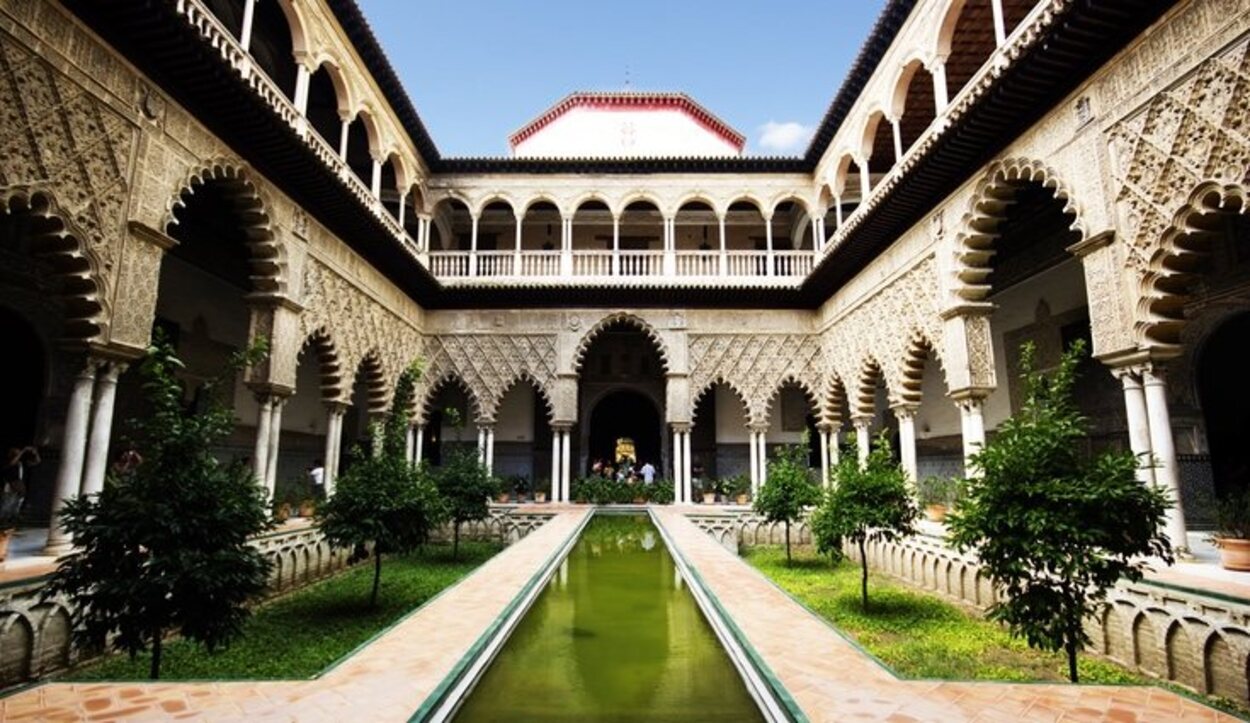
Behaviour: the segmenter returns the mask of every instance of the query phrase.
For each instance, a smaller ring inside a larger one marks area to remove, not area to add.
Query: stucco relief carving
[[[832,380],[836,379],[844,389],[856,389],[867,359],[875,359],[880,365],[891,403],[903,402],[902,391],[907,388],[909,348],[917,337],[927,340],[929,346],[946,358],[939,340],[943,339],[939,308],[939,288],[936,258],[927,256],[915,266],[836,320],[823,334],[822,341],[827,367],[826,375]],[[833,410],[822,409],[822,414],[833,415]]]
[[[0,35],[0,149],[0,189],[49,190],[66,222],[75,228],[99,293],[98,302],[106,309],[99,320],[107,327],[110,290],[124,233],[129,167],[140,134],[137,127],[7,35]]]
[[[818,397],[824,385],[824,365],[820,340],[816,335],[796,334],[691,334],[689,344],[691,399],[698,399],[713,383],[722,382],[733,388],[746,404],[748,424],[766,424],[771,403],[778,390],[784,383],[792,381],[804,389],[812,398]]]
[[[342,398],[333,401],[349,402],[352,388],[361,362],[372,350],[376,350],[381,363],[388,390],[392,387],[400,371],[417,358],[421,348],[421,341],[417,330],[364,293],[348,280],[314,259],[308,259],[304,269],[302,302],[305,308],[300,317],[300,339],[306,339],[316,331],[331,337],[342,361],[343,381],[340,391]]]
[[[477,403],[478,422],[494,422],[503,395],[518,381],[527,380],[536,385],[550,414],[552,407],[552,390],[557,370],[556,336],[552,334],[454,334],[427,336],[424,354],[426,365],[424,380],[418,393],[421,405],[428,404],[428,397],[448,378],[455,377],[471,392]]]

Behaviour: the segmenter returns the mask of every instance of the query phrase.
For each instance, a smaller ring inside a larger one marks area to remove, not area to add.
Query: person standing
[[[14,518],[19,516],[28,493],[29,475],[29,468],[37,465],[42,461],[38,451],[33,445],[20,448],[12,446],[5,455],[3,468],[0,468],[0,517]]]
[[[656,468],[652,465],[650,461],[646,461],[640,469],[644,484],[649,485],[653,484],[656,472]]]
[[[324,484],[325,476],[325,472],[324,465],[321,459],[316,459],[308,469],[308,475],[311,485],[312,494],[314,499],[325,499],[325,488]]]

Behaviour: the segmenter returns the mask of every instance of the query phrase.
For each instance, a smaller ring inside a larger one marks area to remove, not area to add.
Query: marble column
[[[941,58],[930,70],[933,78],[936,113],[941,114],[949,104],[949,99],[945,68],[945,58]]]
[[[566,501],[570,500],[571,475],[571,427],[566,427],[562,430],[561,437],[561,498]]]
[[[551,502],[567,502],[560,495],[561,490],[560,477],[561,435],[558,428],[552,427],[552,434],[551,486],[550,493],[550,498]]]
[[[494,447],[495,435],[493,427],[486,427],[485,465],[488,473],[493,475]]]
[[[756,440],[756,431],[750,430],[748,435],[749,443],[749,465],[750,479],[752,495],[754,495],[758,492],[759,484],[759,465],[757,457],[758,451]]]
[[[918,405],[908,404],[900,404],[892,408],[899,427],[899,440],[901,464],[906,474],[909,483],[914,487],[918,477],[918,464],[916,448],[915,419],[918,409]]]
[[[411,462],[415,467],[421,465],[423,461],[424,451],[424,442],[425,424],[418,424],[415,428],[414,453]]]
[[[274,397],[268,394],[257,394],[256,398],[259,406],[258,410],[256,435],[254,449],[252,469],[257,480],[263,487],[266,483],[268,466],[267,462],[270,445],[269,441],[274,401]]]
[[[829,450],[830,464],[831,468],[836,468],[840,461],[840,431],[842,426],[840,422],[835,422],[830,424],[829,439]]]
[[[955,401],[961,412],[961,427],[965,465],[965,477],[970,475],[972,457],[985,445],[985,434],[983,412],[984,397],[966,396]]]
[[[345,405],[338,403],[327,403],[327,428],[324,451],[325,489],[327,496],[332,494],[337,476],[343,419],[345,412]]]
[[[280,444],[282,411],[287,399],[282,397],[275,397],[272,407],[272,417],[269,432],[269,447],[266,462],[266,473],[265,482],[269,498],[272,499],[275,491],[278,471],[279,450]]]
[[[44,555],[58,556],[70,550],[73,541],[60,525],[60,514],[66,501],[78,493],[81,483],[86,453],[87,437],[98,362],[88,359],[76,376],[69,400],[62,443],[61,455],[52,502],[52,512]]]
[[[759,430],[757,436],[757,460],[759,467],[758,478],[761,488],[767,481],[768,468],[767,459],[767,444],[766,440],[767,434],[767,429],[766,427]]]
[[[1151,434],[1140,367],[1120,367],[1112,372],[1121,382],[1123,388],[1130,446],[1133,453],[1138,459],[1139,466],[1137,472],[1138,479],[1145,484],[1153,485],[1155,481],[1152,455]]]
[[[682,476],[683,498],[688,501],[692,495],[692,465],[691,442],[691,432],[688,427],[682,433],[682,453],[683,469]]]
[[[684,502],[683,495],[684,485],[682,473],[684,468],[682,458],[683,450],[683,446],[681,442],[682,435],[677,426],[673,425],[672,460],[674,496],[675,502],[680,503]]]
[[[1166,491],[1172,502],[1166,521],[1166,532],[1177,552],[1183,554],[1188,553],[1187,531],[1182,500],[1175,448],[1166,392],[1166,381],[1161,367],[1147,366],[1141,371],[1151,442],[1152,453],[1155,464],[1153,471],[1156,486]]]
[[[1002,4],[1002,0],[991,0],[992,16],[996,46],[1000,47],[1004,45],[1006,37],[1006,33],[1004,15]]]
[[[820,449],[820,462],[821,466],[820,479],[822,487],[827,487],[829,483],[830,464],[829,463],[829,441],[830,437],[827,425],[820,425],[818,429]]]
[[[100,493],[103,489],[108,462],[108,454],[113,424],[113,416],[116,390],[119,376],[126,368],[126,364],[119,362],[109,362],[101,365],[98,372],[95,387],[95,399],[91,416],[90,431],[80,494],[86,496]]]
[[[477,442],[478,460],[479,464],[486,465],[486,428],[479,425],[478,430]]]
[[[871,449],[871,425],[874,417],[867,415],[856,416],[852,420],[856,437],[857,454],[858,460],[861,466],[865,465],[869,456]]]
[[[415,442],[414,435],[414,425],[410,424],[406,427],[405,442],[405,460],[411,464],[413,456]]]

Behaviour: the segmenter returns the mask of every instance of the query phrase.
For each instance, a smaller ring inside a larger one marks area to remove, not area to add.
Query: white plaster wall
[[[534,438],[534,415],[535,393],[532,387],[527,384],[518,384],[506,393],[502,400],[496,417],[495,438],[496,442],[532,442]]]
[[[315,435],[324,435],[326,431],[326,407],[321,403],[319,386],[320,377],[316,359],[306,354],[297,368],[296,385],[296,393],[290,397],[283,408],[281,429]]]
[[[921,405],[917,413],[915,426],[917,437],[923,439],[962,434],[960,412],[952,400],[946,396],[947,389],[942,372],[936,361],[931,360],[926,363],[921,386]]]
[[[513,155],[517,157],[578,157],[739,156],[737,148],[722,137],[702,125],[685,112],[677,109],[619,109],[574,107],[513,148]]]
[[[714,390],[715,395],[716,423],[716,443],[735,444],[746,444],[748,440],[748,431],[746,427],[746,410],[740,399],[733,391],[722,385],[717,385]]]

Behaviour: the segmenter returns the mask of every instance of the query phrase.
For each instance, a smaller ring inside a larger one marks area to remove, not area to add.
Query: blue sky
[[[810,131],[819,122],[880,11],[885,0],[804,0],[777,4],[755,0],[730,3],[701,0],[539,0],[461,0],[457,2],[415,2],[411,0],[358,0],[441,152],[446,156],[506,156],[506,136],[573,90],[615,90],[625,88],[627,73],[633,90],[684,91],[746,136],[748,154],[793,155],[803,151]]]

